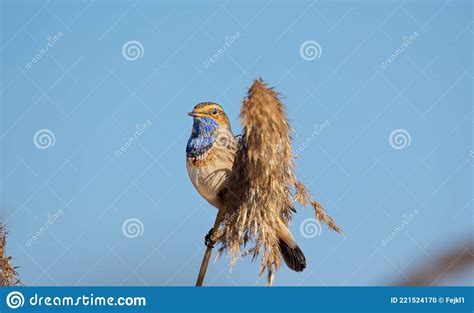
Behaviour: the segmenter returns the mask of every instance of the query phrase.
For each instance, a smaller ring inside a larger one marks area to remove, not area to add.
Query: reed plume
[[[6,249],[7,233],[3,224],[0,222],[0,286],[13,286],[22,285],[18,277],[17,268],[12,265],[12,257],[6,255]]]
[[[225,200],[225,218],[220,230],[221,235],[219,239],[221,243],[220,252],[228,251],[231,256],[231,264],[234,265],[236,260],[241,254],[241,249],[251,242],[255,245],[248,250],[255,260],[261,254],[260,275],[267,270],[267,284],[272,285],[275,273],[281,264],[279,241],[275,226],[280,218],[287,226],[291,220],[294,213],[294,203],[297,202],[304,206],[311,204],[315,211],[317,219],[326,223],[329,227],[338,232],[342,232],[332,218],[326,214],[320,204],[311,198],[304,185],[297,181],[294,171],[292,144],[291,127],[279,94],[259,79],[254,82],[244,100],[240,114],[243,131],[234,162],[232,172],[227,181]]]

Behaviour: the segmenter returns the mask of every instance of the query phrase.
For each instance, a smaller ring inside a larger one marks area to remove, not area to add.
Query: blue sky
[[[223,105],[237,134],[240,130],[238,115],[242,98],[254,79],[261,77],[282,94],[296,133],[293,146],[298,149],[297,174],[345,231],[345,238],[313,223],[311,209],[299,208],[291,228],[308,260],[308,269],[299,274],[282,267],[274,285],[385,285],[397,283],[422,268],[432,266],[438,254],[449,249],[468,247],[465,240],[472,235],[472,38],[472,5],[470,1],[311,2],[307,1],[208,2],[88,1],[1,1],[1,163],[1,215],[10,231],[9,253],[13,255],[26,285],[193,285],[204,249],[203,238],[212,225],[216,211],[195,192],[185,170],[185,147],[193,122],[186,114],[199,101],[215,101]],[[209,266],[206,285],[265,285],[265,276],[258,280],[258,264],[242,259],[230,273],[226,256]],[[472,269],[465,275],[439,275],[436,284],[472,284]],[[308,222],[317,230],[308,234]]]

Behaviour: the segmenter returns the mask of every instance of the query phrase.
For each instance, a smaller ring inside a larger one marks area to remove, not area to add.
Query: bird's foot
[[[211,228],[205,237],[205,245],[210,248],[213,248],[215,243],[215,241],[213,237],[213,228]]]

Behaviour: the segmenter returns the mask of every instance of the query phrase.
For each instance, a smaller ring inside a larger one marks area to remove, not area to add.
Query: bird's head
[[[194,117],[194,124],[205,124],[214,125],[217,127],[230,127],[230,123],[228,118],[222,107],[219,104],[211,102],[203,102],[198,104],[194,107],[193,111],[188,113],[188,115]]]

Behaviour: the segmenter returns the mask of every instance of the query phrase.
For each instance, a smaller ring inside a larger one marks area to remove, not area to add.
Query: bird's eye
[[[212,115],[216,115],[218,112],[218,111],[215,107],[212,111]]]

